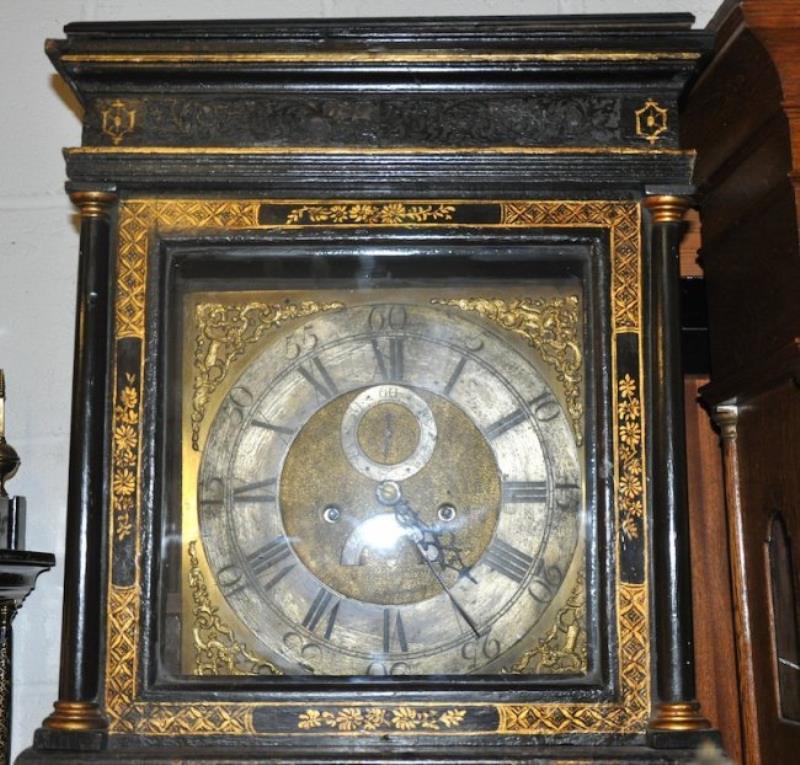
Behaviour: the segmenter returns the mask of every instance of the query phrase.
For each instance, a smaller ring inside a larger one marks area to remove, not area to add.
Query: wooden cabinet
[[[698,150],[695,179],[700,189],[704,241],[701,254],[708,290],[712,382],[702,392],[721,430],[725,463],[725,484],[743,761],[750,763],[790,762],[800,747],[800,642],[798,596],[800,592],[800,392],[797,385],[800,372],[800,237],[798,233],[798,200],[800,160],[800,7],[791,0],[726,2],[710,25],[718,33],[715,58],[695,85],[685,105],[682,132],[685,147]],[[702,554],[695,561],[696,572],[704,566]]]

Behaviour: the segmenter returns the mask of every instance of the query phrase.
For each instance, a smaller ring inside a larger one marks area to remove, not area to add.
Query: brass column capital
[[[654,223],[658,223],[681,222],[686,212],[691,206],[691,200],[686,197],[667,195],[654,195],[643,198],[643,206],[650,211]]]
[[[72,202],[79,207],[81,218],[107,217],[109,213],[111,205],[115,202],[117,198],[116,194],[102,191],[72,191],[69,195]]]

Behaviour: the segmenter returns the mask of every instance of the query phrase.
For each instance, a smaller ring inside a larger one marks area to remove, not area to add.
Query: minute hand
[[[433,563],[437,560],[441,561],[443,557],[443,551],[436,532],[421,520],[404,499],[401,498],[395,506],[395,516],[398,523],[403,527],[416,546],[422,558],[439,584],[450,600],[454,607],[474,633],[478,639],[482,636],[480,632],[472,619],[447,586]]]

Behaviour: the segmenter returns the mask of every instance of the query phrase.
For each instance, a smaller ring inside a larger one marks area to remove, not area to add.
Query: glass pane
[[[774,616],[773,631],[777,661],[777,669],[781,715],[785,718],[800,722],[800,631],[798,627],[798,604],[795,591],[795,580],[796,576],[789,536],[782,516],[778,513],[772,521],[768,546],[771,578],[772,611]]]
[[[162,594],[167,640],[162,659],[169,675],[347,675],[586,674],[586,483],[582,442],[584,289],[579,268],[551,261],[505,263],[513,278],[497,278],[503,264],[453,258],[448,278],[422,279],[412,273],[394,276],[381,258],[360,258],[323,281],[305,277],[301,259],[292,278],[236,280],[221,260],[217,275],[205,262],[197,276],[185,268],[174,289],[173,356],[167,429],[174,479],[164,535]]]

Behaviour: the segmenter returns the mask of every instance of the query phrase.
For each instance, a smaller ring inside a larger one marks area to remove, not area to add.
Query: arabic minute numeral
[[[229,392],[227,398],[231,414],[231,419],[234,425],[240,425],[246,418],[246,411],[252,406],[254,399],[253,395],[250,390],[243,386],[235,386]]]
[[[201,490],[199,496],[198,506],[206,510],[215,512],[220,510],[224,503],[225,486],[223,480],[218,477],[210,477],[201,483]]]
[[[217,581],[226,598],[234,595],[245,589],[246,585],[246,579],[243,572],[239,566],[235,564],[229,564],[220,568],[217,572]]]
[[[561,408],[553,394],[545,391],[528,402],[531,409],[536,419],[542,422],[548,422],[556,418],[561,412]]]
[[[501,652],[501,645],[500,641],[487,635],[479,639],[471,640],[462,645],[461,652],[462,657],[472,663],[472,666],[477,666],[478,662],[491,661],[498,657]]]
[[[563,580],[563,574],[560,568],[556,565],[545,565],[544,560],[540,559],[535,566],[532,579],[528,587],[528,592],[535,601],[542,604],[546,604],[550,602],[556,593]]]
[[[285,341],[285,355],[288,360],[293,360],[299,357],[302,353],[312,351],[317,345],[319,341],[318,336],[311,331],[313,327],[310,325],[302,327],[302,330],[298,330],[287,335]]]
[[[411,673],[411,667],[405,662],[400,661],[392,663],[386,662],[373,662],[368,665],[366,672],[367,675],[374,676],[406,675]]]
[[[404,305],[392,305],[390,306],[376,306],[371,309],[367,319],[369,329],[373,331],[381,331],[385,329],[398,330],[404,329],[408,323],[408,313]]]
[[[580,505],[580,487],[574,483],[558,483],[555,485],[556,493],[556,505],[558,509],[565,513],[572,512],[577,512]]]

